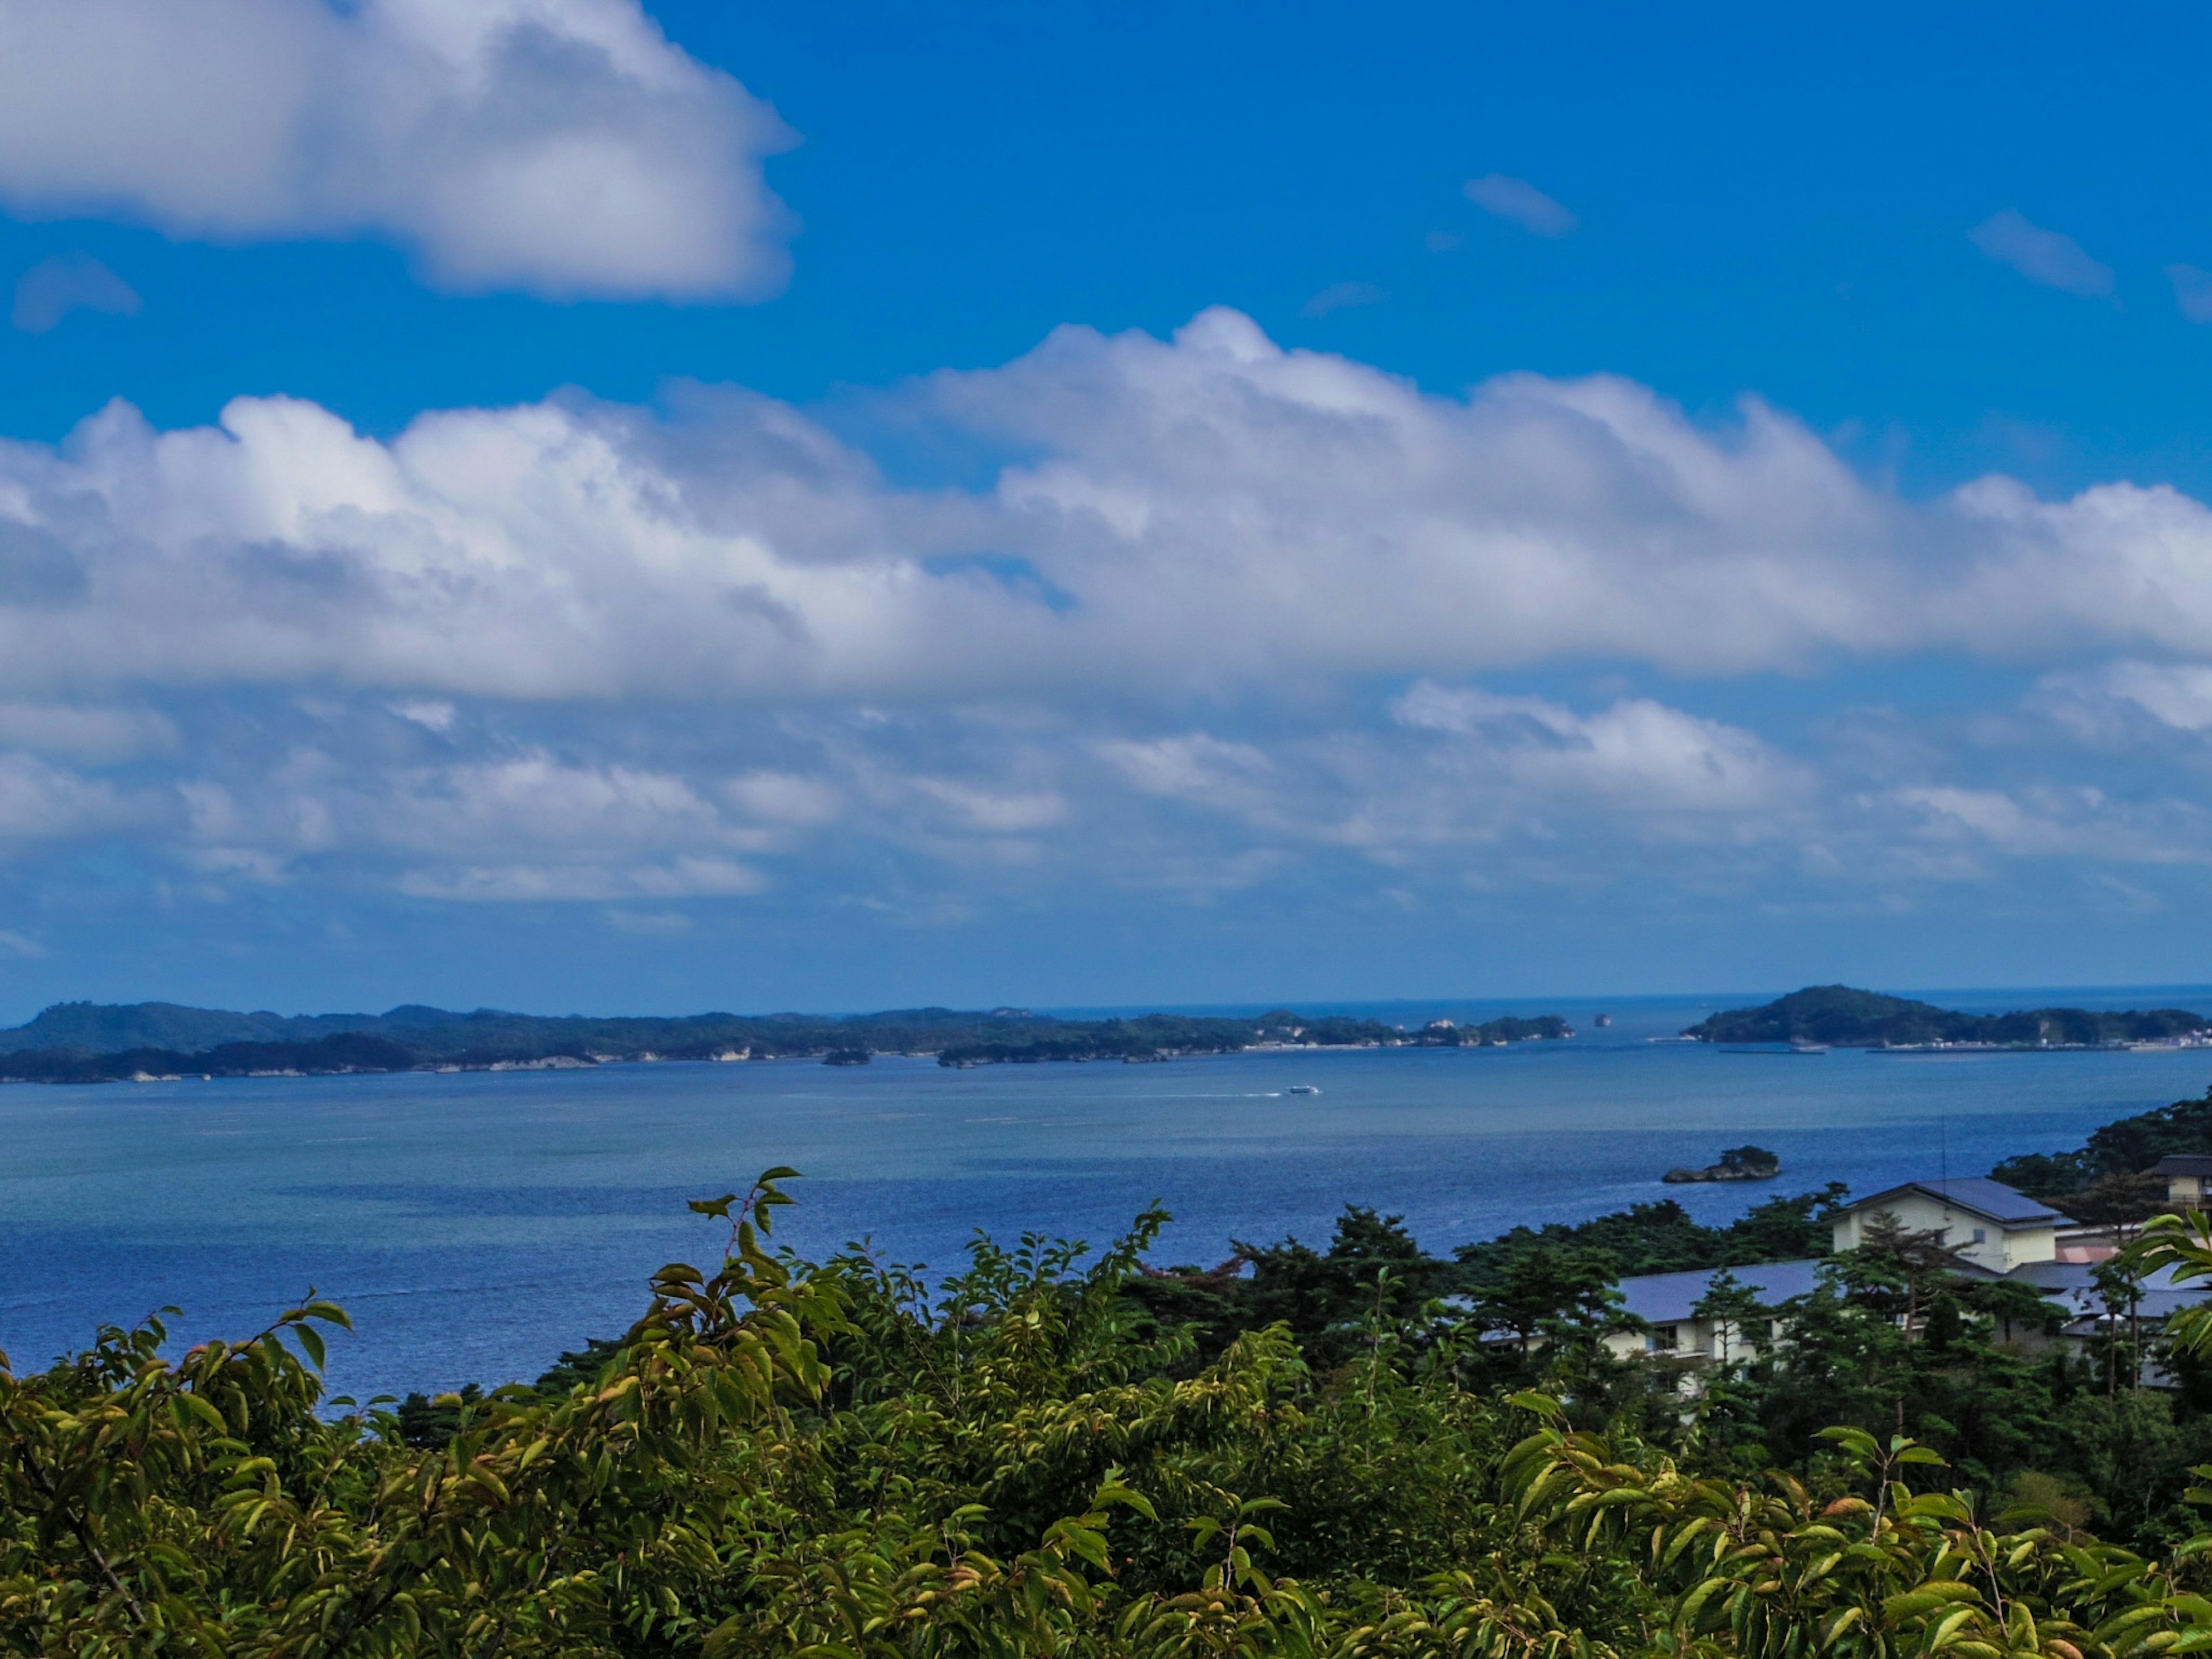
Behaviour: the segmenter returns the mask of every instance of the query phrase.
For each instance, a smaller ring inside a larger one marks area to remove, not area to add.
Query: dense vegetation
[[[184,1076],[228,1077],[295,1073],[310,1074],[410,1070],[419,1062],[414,1051],[386,1039],[364,1034],[340,1034],[308,1042],[228,1042],[198,1054],[165,1049],[135,1048],[111,1054],[91,1054],[72,1050],[28,1050],[0,1056],[0,1080],[80,1083]]]
[[[407,1006],[382,1015],[278,1016],[271,1013],[236,1014],[162,1004],[115,1005],[57,1004],[22,1027],[0,1032],[0,1080],[82,1082],[172,1076],[395,1071],[441,1066],[482,1066],[641,1059],[691,1060],[841,1055],[841,1064],[872,1053],[938,1054],[948,1066],[1000,1061],[1141,1059],[1235,1051],[1258,1044],[1305,1046],[1397,1044],[1439,1047],[1573,1036],[1559,1017],[1508,1018],[1462,1028],[1439,1022],[1412,1034],[1376,1021],[1274,1010],[1252,1018],[1149,1014],[1135,1019],[1064,1020],[1008,1007],[981,1013],[934,1007],[851,1016],[705,1014],[676,1018],[544,1018],[486,1010],[465,1014]]]
[[[2159,1160],[2172,1154],[2212,1154],[2212,1091],[2203,1096],[2105,1125],[2091,1133],[2083,1147],[2071,1152],[2020,1155],[1996,1165],[1992,1176],[2084,1221],[2136,1220],[2166,1208],[2166,1182],[2148,1173]]]
[[[946,1045],[939,1054],[941,1065],[1149,1058],[1233,1050],[1259,1043],[1329,1046],[1397,1045],[1439,1048],[1480,1047],[1497,1042],[1566,1038],[1574,1032],[1558,1016],[1506,1017],[1478,1024],[1431,1024],[1411,1034],[1378,1022],[1338,1016],[1308,1018],[1279,1009],[1252,1020],[1196,1018],[1151,1014],[1135,1019],[1057,1023],[1044,1030]]]
[[[933,1297],[909,1274],[854,1255],[815,1267],[770,1252],[763,1237],[782,1171],[750,1195],[694,1206],[735,1222],[719,1270],[664,1269],[635,1327],[538,1386],[436,1402],[429,1423],[376,1408],[331,1415],[316,1382],[334,1306],[310,1301],[249,1340],[162,1357],[160,1327],[103,1332],[94,1350],[39,1373],[0,1379],[0,1650],[55,1655],[941,1656],[1449,1656],[1454,1659],[1603,1659],[1614,1655],[2126,1659],[2212,1645],[2212,1607],[2193,1523],[2166,1477],[2187,1412],[2112,1369],[2024,1359],[1999,1341],[2004,1311],[1956,1289],[1902,1237],[1840,1262],[1771,1372],[1731,1363],[1686,1395],[1666,1363],[1610,1361],[1599,1338],[1618,1319],[1601,1289],[1492,1285],[1461,1306],[1417,1302],[1398,1270],[1432,1272],[1386,1219],[1353,1212],[1329,1251],[1273,1268],[1280,1322],[1198,1330],[1144,1296],[1154,1214],[1097,1263],[1031,1238],[1011,1253],[981,1243],[967,1273]],[[1537,1232],[1485,1259],[1492,1268],[1595,1245]],[[2146,1247],[2212,1266],[2203,1230],[2160,1233]],[[1540,1343],[1517,1340],[1510,1298],[1523,1291],[1542,1306]]]
[[[1717,1012],[1682,1033],[1700,1041],[1729,1043],[1808,1042],[1838,1046],[1879,1047],[1948,1042],[1974,1042],[2017,1046],[2086,1046],[2175,1037],[2212,1028],[2212,1019],[2180,1009],[2115,1012],[2053,1007],[1984,1016],[1943,1009],[1930,1004],[1839,985],[1807,988],[1761,1006]]]

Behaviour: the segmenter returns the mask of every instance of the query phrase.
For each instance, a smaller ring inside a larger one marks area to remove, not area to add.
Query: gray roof
[[[2053,1261],[2024,1264],[2006,1276],[2031,1285],[2076,1316],[2076,1324],[2085,1316],[2094,1322],[2105,1316],[2104,1304],[2096,1289],[2095,1264]],[[2201,1279],[2176,1281],[2174,1267],[2169,1264],[2143,1276],[2136,1316],[2147,1321],[2160,1321],[2182,1309],[2212,1296],[2212,1281]],[[2069,1324],[2071,1334],[2083,1334]]]
[[[2044,1224],[2069,1223],[2071,1219],[2004,1184],[1985,1177],[1964,1177],[1945,1180],[1910,1182],[1844,1206],[1848,1212],[1865,1212],[1881,1207],[1885,1202],[1917,1191],[1987,1218],[2009,1228]]]
[[[2162,1175],[2186,1175],[2203,1176],[2212,1175],[2212,1154],[2175,1154],[2164,1157],[2153,1167],[2152,1173]]]
[[[1693,1319],[1693,1306],[1706,1295],[1712,1280],[1725,1270],[1757,1293],[1764,1304],[1773,1307],[1816,1289],[1820,1261],[1802,1260],[1723,1269],[1699,1269],[1623,1279],[1619,1283],[1626,1311],[1658,1326]],[[2102,1304],[2096,1292],[2094,1264],[2051,1261],[2025,1264],[2002,1276],[2029,1284],[2057,1303],[2076,1322],[2102,1316]],[[2212,1297],[2212,1279],[2175,1283],[2172,1267],[2166,1266],[2145,1276],[2138,1314],[2145,1320],[2162,1320],[2182,1308]],[[1972,1278],[1996,1278],[1985,1270],[1974,1270]]]
[[[1792,1297],[1809,1293],[1816,1286],[1819,1261],[1803,1260],[1734,1267],[1698,1269],[1622,1279],[1618,1282],[1626,1311],[1656,1325],[1692,1319],[1693,1305],[1705,1296],[1713,1279],[1723,1272],[1731,1273],[1740,1283],[1756,1292],[1764,1304],[1773,1307]]]

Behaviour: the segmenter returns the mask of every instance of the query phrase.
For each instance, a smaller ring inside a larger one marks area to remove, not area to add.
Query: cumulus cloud
[[[1462,188],[1468,199],[1490,214],[1513,222],[1534,235],[1553,239],[1565,237],[1578,228],[1579,218],[1571,210],[1525,180],[1496,173],[1467,181]]]
[[[747,297],[779,289],[787,272],[787,215],[762,180],[762,160],[793,142],[775,114],[728,76],[696,62],[670,42],[635,0],[371,0],[342,9],[315,0],[0,0],[0,200],[20,214],[114,214],[178,235],[231,240],[367,235],[391,239],[414,251],[430,281],[455,290],[516,289],[556,296]]]
[[[1018,446],[1028,457],[981,492],[892,487],[862,454],[787,406],[733,393],[671,415],[573,401],[426,415],[391,441],[367,438],[311,403],[240,398],[216,427],[160,433],[121,404],[88,421],[60,447],[0,443],[0,695],[28,701],[134,687],[324,683],[382,690],[407,720],[436,729],[457,699],[617,700],[644,696],[763,702],[1119,693],[1161,697],[1369,675],[1465,677],[1569,658],[1631,660],[1690,674],[1741,673],[1939,648],[2014,658],[2084,647],[2212,655],[2212,511],[2171,488],[2108,483],[2056,501],[1994,477],[1925,504],[1905,501],[1863,479],[1801,423],[1753,400],[1710,426],[1621,379],[1502,376],[1463,398],[1438,397],[1340,356],[1280,349],[1237,313],[1207,312],[1169,341],[1068,328],[1004,368],[937,377],[909,393],[916,415]]]
[[[732,392],[663,414],[580,400],[428,414],[390,441],[365,437],[312,403],[240,398],[215,428],[158,432],[122,404],[90,419],[60,447],[0,443],[0,696],[30,701],[165,685],[332,684],[383,690],[407,720],[434,728],[457,699],[825,701],[1123,693],[1152,698],[1371,675],[1467,677],[1570,658],[1638,661],[1692,675],[1787,670],[1932,648],[2015,658],[2085,647],[2212,655],[2212,511],[2171,488],[2109,483],[2057,501],[1995,477],[1922,504],[1864,480],[1802,424],[1753,399],[1718,425],[1695,422],[1644,387],[1613,377],[1500,376],[1463,398],[1436,396],[1341,356],[1281,349],[1239,313],[1208,311],[1169,340],[1067,328],[1003,368],[936,377],[906,393],[913,416],[1017,447],[1026,457],[983,491],[893,487],[861,453],[788,406]]]
[[[936,376],[889,393],[902,419],[1018,456],[984,485],[892,483],[861,449],[790,406],[738,392],[689,392],[656,410],[571,399],[432,413],[382,440],[296,399],[240,399],[210,428],[160,432],[118,404],[57,445],[0,444],[0,840],[15,850],[120,834],[161,846],[210,887],[338,874],[441,901],[596,902],[632,915],[769,890],[832,847],[1038,882],[1056,868],[1209,892],[1331,857],[1398,867],[1475,846],[1553,872],[1704,858],[1718,884],[1753,855],[1956,879],[2042,848],[2165,859],[2198,830],[2193,808],[2045,791],[1972,733],[1912,725],[1911,741],[1780,734],[1705,702],[1717,678],[1852,672],[1915,653],[2047,671],[2011,720],[2087,780],[2130,743],[2212,728],[2212,511],[2175,489],[2113,483],[2053,500],[2001,477],[1912,501],[1860,475],[1802,423],[1756,401],[1701,422],[1632,381],[1510,375],[1445,397],[1337,355],[1281,349],[1246,317],[1213,310],[1166,339],[1066,328],[1003,368]],[[1584,696],[1557,678],[1601,665],[1620,685]]]
[[[17,331],[44,334],[59,325],[72,311],[87,310],[121,315],[134,315],[142,307],[140,296],[105,264],[85,253],[76,252],[44,258],[22,274],[15,288],[11,321]]]
[[[2114,274],[2110,267],[2089,256],[2072,237],[2036,225],[2009,207],[1971,228],[1967,236],[1990,258],[2008,265],[2032,282],[2085,297],[2110,297],[2115,289]]]

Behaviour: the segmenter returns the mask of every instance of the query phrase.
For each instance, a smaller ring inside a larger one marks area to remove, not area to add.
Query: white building
[[[1866,1225],[1875,1216],[1887,1214],[1908,1232],[1934,1232],[1940,1245],[1975,1266],[2001,1276],[2031,1263],[2051,1261],[2057,1258],[2057,1229],[2073,1224],[2070,1218],[1986,1176],[1906,1183],[1855,1202],[1833,1215],[1833,1248],[1839,1252],[1856,1249],[1863,1242]]]
[[[2205,1209],[2208,1190],[2212,1188],[2212,1156],[2184,1154],[2163,1157],[2151,1172],[2166,1179],[2168,1201],[2179,1207]]]
[[[1804,1260],[1723,1269],[1711,1268],[1626,1278],[1618,1282],[1625,1311],[1645,1322],[1648,1330],[1610,1334],[1605,1341],[1616,1358],[1645,1356],[1732,1361],[1760,1351],[1771,1340],[1771,1321],[1761,1319],[1745,1324],[1703,1317],[1693,1310],[1709,1294],[1713,1280],[1727,1272],[1769,1309],[1815,1288],[1819,1261]]]

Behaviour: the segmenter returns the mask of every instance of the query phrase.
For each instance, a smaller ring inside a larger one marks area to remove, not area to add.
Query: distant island
[[[1679,1167],[1668,1170],[1661,1179],[1667,1184],[1761,1181],[1776,1178],[1780,1173],[1780,1160],[1776,1153],[1753,1144],[1723,1150],[1716,1164],[1700,1168]]]
[[[1839,985],[1806,988],[1760,1006],[1719,1012],[1680,1033],[1699,1042],[1728,1044],[1791,1043],[1863,1048],[1979,1047],[2027,1049],[2100,1048],[2144,1042],[2176,1043],[2212,1036],[2212,1018],[2181,1009],[2114,1012],[2055,1007],[1984,1015],[1947,1010],[1928,1003]]]
[[[1441,1018],[1413,1031],[1376,1021],[1274,1010],[1250,1018],[1151,1014],[1130,1019],[1065,1020],[1012,1007],[965,1012],[935,1006],[851,1016],[703,1014],[675,1018],[544,1017],[491,1010],[459,1012],[410,1004],[380,1014],[295,1016],[201,1009],[167,1003],[54,1004],[22,1026],[0,1030],[0,1081],[76,1082],[453,1070],[558,1069],[617,1061],[817,1060],[834,1065],[864,1064],[874,1054],[933,1055],[947,1066],[1053,1061],[1144,1060],[1256,1049],[1369,1047],[1473,1048],[1572,1037],[1574,1030],[1556,1014],[1462,1024]]]

